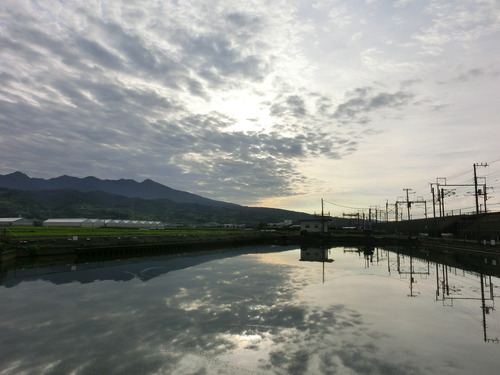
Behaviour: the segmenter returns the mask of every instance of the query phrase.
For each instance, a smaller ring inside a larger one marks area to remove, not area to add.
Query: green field
[[[153,230],[128,229],[112,228],[92,228],[68,227],[0,227],[0,237],[23,238],[31,237],[35,238],[46,237],[90,236],[126,236],[131,235],[135,236],[140,235],[170,235],[174,236],[179,235],[206,235],[229,234],[248,233],[248,230],[214,229],[175,229]]]

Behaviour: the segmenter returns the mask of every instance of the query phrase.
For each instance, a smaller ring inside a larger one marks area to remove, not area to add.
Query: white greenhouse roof
[[[74,223],[78,223],[88,221],[90,221],[90,219],[84,218],[55,218],[51,219],[48,219],[43,222],[49,223],[54,222],[61,222]]]

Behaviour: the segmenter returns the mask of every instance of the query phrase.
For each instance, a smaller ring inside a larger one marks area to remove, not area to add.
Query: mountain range
[[[130,179],[110,180],[102,180],[92,176],[81,178],[68,176],[66,175],[50,179],[32,178],[21,172],[13,172],[15,173],[4,175],[0,175],[0,187],[18,190],[38,191],[43,190],[52,190],[71,189],[82,192],[90,192],[99,191],[116,195],[120,195],[131,198],[154,199],[169,199],[175,202],[182,203],[195,203],[207,205],[221,206],[234,205],[232,204],[213,200],[183,191],[179,191],[147,179],[140,183]]]
[[[114,218],[144,220],[159,220],[172,223],[199,224],[212,222],[254,225],[258,223],[279,222],[286,220],[299,220],[311,215],[299,212],[270,208],[250,207],[214,200],[184,191],[176,190],[148,179],[138,182],[130,179],[104,180],[91,176],[83,178],[73,177],[66,175],[50,179],[32,178],[22,172],[15,172],[10,174],[0,175],[0,216],[4,217],[21,216],[44,220],[51,217],[71,217]]]

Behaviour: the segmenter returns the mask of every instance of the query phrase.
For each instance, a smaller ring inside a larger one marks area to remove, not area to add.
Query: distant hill
[[[172,189],[150,180],[139,183],[132,180],[101,180],[94,177],[78,178],[66,176],[48,179],[31,178],[19,171],[11,174],[0,176],[0,217],[12,217],[21,216],[43,220],[52,217],[67,217],[114,218],[144,220],[160,220],[168,223],[201,224],[210,222],[254,225],[261,223],[280,222],[284,220],[298,221],[311,215],[299,212],[269,208],[249,207],[213,200],[189,193]]]
[[[89,192],[98,191],[116,195],[120,195],[131,198],[154,199],[168,199],[174,202],[183,203],[196,203],[205,205],[230,207],[239,206],[234,204],[210,199],[186,192],[177,190],[171,188],[147,179],[140,183],[130,179],[108,180],[102,180],[92,176],[83,178],[71,177],[66,175],[50,179],[32,178],[21,172],[15,172],[7,175],[0,175],[0,187],[17,190],[37,191],[48,190],[52,190],[71,189],[82,192]]]

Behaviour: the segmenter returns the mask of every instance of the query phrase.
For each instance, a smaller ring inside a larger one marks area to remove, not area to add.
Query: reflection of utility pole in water
[[[365,268],[369,268],[371,263],[373,262],[374,247],[372,246],[365,246],[364,250],[363,251],[365,262]]]
[[[480,273],[479,275],[480,291],[480,296],[475,296],[468,297],[463,295],[462,289],[453,285],[450,286],[448,268],[443,263],[441,280],[439,274],[439,266],[436,262],[436,300],[439,300],[440,293],[442,293],[443,306],[448,306],[453,307],[455,300],[481,300],[482,320],[483,336],[484,342],[500,344],[500,338],[489,338],[487,331],[487,317],[491,311],[495,310],[493,304],[494,302],[494,296],[493,285],[491,280],[491,276]],[[487,305],[486,301],[491,301],[492,305]]]
[[[438,265],[440,264],[436,263],[436,301],[442,301],[445,307],[447,300],[450,304],[448,306],[452,306],[454,297],[450,297],[450,288],[448,267],[444,264]],[[452,286],[451,289],[452,293],[458,291],[457,287]],[[441,279],[439,272],[441,267]]]
[[[402,271],[401,263],[402,263],[400,258],[401,256],[398,251],[397,268],[398,272],[401,277],[409,275],[410,277],[410,293],[407,297],[416,297],[420,292],[414,292],[414,285],[416,282],[415,275],[419,275],[423,278],[430,274],[430,264],[428,260],[424,260],[428,268],[424,271],[415,271],[414,266],[413,251],[410,247],[410,255],[409,253],[410,262],[409,271]]]
[[[325,254],[325,255],[322,262],[322,281],[324,285],[325,279],[325,262],[333,262],[333,259],[329,259],[328,256],[330,253],[330,249],[328,248],[323,250]]]
[[[323,257],[322,264],[322,281],[324,285],[325,279],[325,262],[329,262],[329,263],[333,262],[333,259],[329,259],[328,256],[330,253],[330,248],[322,248]]]
[[[322,262],[322,278],[323,284],[325,281],[325,263],[331,263],[335,260],[329,258],[330,248],[326,246],[321,243],[321,244],[316,247],[310,246],[301,246],[301,256],[300,261],[318,262]]]
[[[498,337],[493,339],[492,338],[488,338],[487,331],[486,315],[490,313],[490,310],[494,310],[493,306],[486,306],[485,290],[485,286],[484,279],[486,276],[481,273],[480,275],[481,283],[481,304],[483,319],[483,333],[484,341],[494,343],[500,344],[500,340]],[[491,282],[491,276],[487,276],[489,277],[490,295],[489,300],[494,301],[493,286]]]

